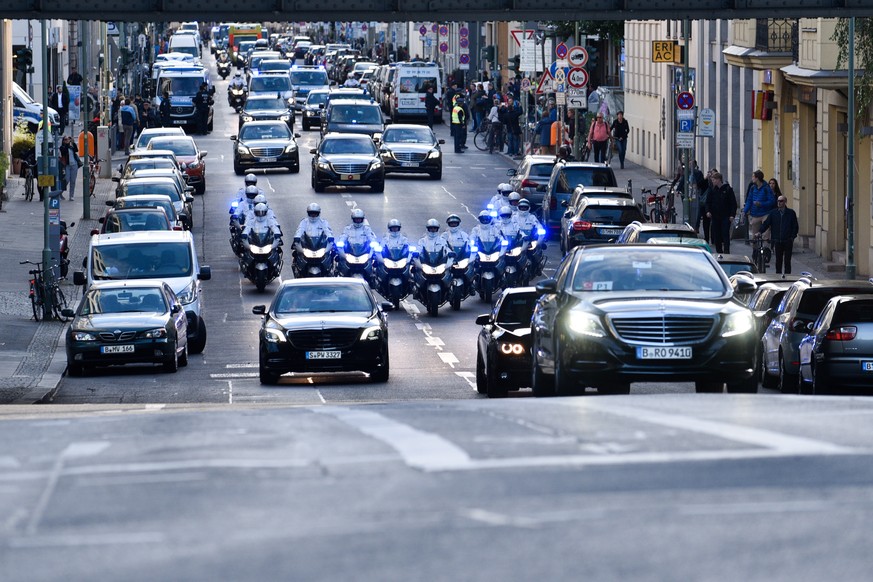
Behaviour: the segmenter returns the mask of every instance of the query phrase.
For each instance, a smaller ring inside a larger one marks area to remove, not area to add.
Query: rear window
[[[94,280],[142,279],[147,278],[166,278],[190,276],[193,268],[189,245],[184,242],[162,242],[160,243],[133,243],[95,246],[92,250],[91,262]]]
[[[551,173],[555,163],[545,163],[543,164],[536,164],[532,165],[529,174],[531,176],[545,177],[549,177]]]
[[[297,85],[327,85],[328,83],[326,72],[322,71],[292,71],[290,74],[292,84]]]
[[[869,323],[873,322],[873,301],[854,301],[845,303],[838,305],[832,320],[832,324],[855,323]]]
[[[808,289],[803,293],[797,311],[798,313],[807,314],[812,317],[817,317],[831,298],[836,296],[843,295],[868,294],[873,292],[873,285],[870,289],[856,288],[834,288],[830,287],[825,289]]]
[[[616,224],[627,225],[634,221],[643,219],[641,212],[635,207],[619,207],[593,206],[585,209],[582,213],[581,218],[593,223]]]
[[[530,326],[532,316],[538,297],[535,295],[514,295],[503,300],[501,307],[496,320],[498,324],[508,327],[522,326],[526,327]]]
[[[561,170],[557,178],[555,188],[555,193],[561,193],[568,194],[573,192],[577,185],[605,187],[616,187],[617,185],[614,174],[610,168],[590,167],[569,167]]]
[[[428,87],[433,87],[435,90],[437,86],[437,80],[435,76],[425,77],[418,77],[402,76],[398,82],[400,93],[425,93]]]
[[[652,239],[659,238],[667,238],[676,239],[676,243],[684,239],[696,239],[700,238],[693,233],[686,233],[688,232],[681,233],[665,231],[641,231],[639,234],[639,242],[647,242]]]

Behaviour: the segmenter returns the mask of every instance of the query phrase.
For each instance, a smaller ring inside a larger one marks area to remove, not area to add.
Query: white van
[[[207,336],[206,326],[202,316],[201,281],[211,279],[211,267],[200,265],[191,232],[185,231],[129,231],[116,233],[92,235],[84,271],[74,272],[74,283],[86,288],[97,281],[120,280],[157,280],[165,282],[172,288],[182,304],[186,314],[188,325],[189,352],[194,354],[203,352]]]
[[[174,34],[169,38],[168,52],[181,52],[189,54],[193,56],[195,60],[199,60],[201,56],[199,38],[193,34]]]
[[[34,132],[42,118],[43,107],[41,103],[34,101],[29,94],[16,83],[12,82],[13,96],[13,123],[17,123],[22,118]],[[48,113],[51,127],[59,127],[60,118],[57,111],[49,106]]]
[[[431,62],[402,62],[396,64],[389,100],[389,114],[395,123],[402,117],[426,117],[425,100],[426,91],[429,86],[434,87],[434,95],[438,97],[442,95],[441,76],[439,64]],[[441,115],[441,108],[437,107],[437,116]]]

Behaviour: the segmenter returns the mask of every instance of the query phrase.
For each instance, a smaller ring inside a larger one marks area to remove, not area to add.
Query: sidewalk
[[[66,355],[63,348],[63,331],[66,325],[57,321],[34,322],[28,292],[28,272],[33,266],[18,264],[22,260],[40,261],[43,245],[43,204],[36,195],[33,201],[25,202],[23,180],[17,177],[9,177],[6,188],[8,200],[3,203],[0,215],[0,272],[6,273],[0,280],[0,316],[3,320],[0,330],[0,404],[32,404],[40,401],[56,387],[66,367]],[[114,183],[108,179],[98,179],[94,198],[90,199],[90,220],[83,220],[82,171],[77,178],[75,201],[61,200],[61,218],[69,224],[75,221],[75,226],[68,228],[70,251],[70,273],[67,280],[60,283],[71,308],[77,305],[81,290],[72,284],[72,272],[80,267],[88,246],[91,229],[99,226],[98,218],[106,211],[105,201],[114,196]],[[122,152],[112,163],[115,168],[125,158]]]

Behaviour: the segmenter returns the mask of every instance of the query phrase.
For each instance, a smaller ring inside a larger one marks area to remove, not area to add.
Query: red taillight
[[[841,326],[841,327],[829,330],[826,335],[826,339],[837,341],[851,341],[857,336],[857,327],[853,326]]]
[[[92,229],[90,232],[90,233],[92,236],[95,235],[100,234],[98,229]]]
[[[588,221],[581,220],[573,221],[573,231],[586,231],[592,229],[592,223]]]
[[[175,225],[173,228],[173,230],[177,231],[181,231],[185,229],[183,227],[179,225]]]
[[[550,208],[551,210],[555,210],[557,207],[557,200],[554,196],[550,198]]]
[[[540,185],[536,181],[529,179],[524,179],[521,184],[521,188],[526,188],[530,187],[535,188]]]

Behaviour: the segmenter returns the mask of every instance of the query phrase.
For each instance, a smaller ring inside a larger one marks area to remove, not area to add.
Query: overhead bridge
[[[873,16],[873,0],[696,0],[692,3],[685,0],[0,0],[0,16],[6,18],[107,20],[124,21],[172,21],[195,20],[228,21],[246,20],[273,21],[469,21],[484,20],[507,21],[565,20],[717,19]]]

